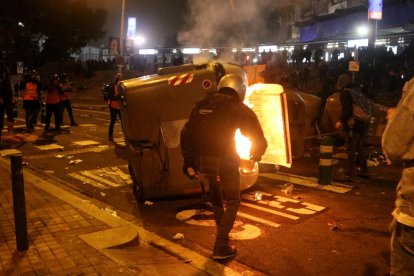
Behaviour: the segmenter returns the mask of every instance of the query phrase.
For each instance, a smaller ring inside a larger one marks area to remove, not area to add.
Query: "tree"
[[[14,0],[0,7],[0,30],[6,29],[8,31],[0,33],[0,42],[5,41],[1,47],[5,48],[12,52],[19,58],[25,58],[27,63],[35,65],[49,61],[63,61],[68,59],[71,53],[77,52],[91,40],[97,40],[105,35],[103,28],[106,21],[107,14],[106,10],[89,7],[86,0],[61,0],[57,1],[49,0]]]

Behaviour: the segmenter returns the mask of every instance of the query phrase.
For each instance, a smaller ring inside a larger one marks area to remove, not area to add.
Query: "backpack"
[[[371,118],[371,107],[369,102],[366,96],[361,90],[360,88],[356,87],[355,88],[349,89],[344,89],[349,91],[352,97],[353,101],[353,115],[355,119],[362,121],[369,122]]]
[[[104,84],[104,85],[102,89],[103,97],[105,101],[112,100],[117,100],[118,98],[118,97],[114,95],[114,84]]]

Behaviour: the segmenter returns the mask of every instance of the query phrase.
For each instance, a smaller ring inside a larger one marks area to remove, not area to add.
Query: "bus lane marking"
[[[305,202],[289,198],[274,195],[259,191],[254,191],[247,194],[242,195],[242,199],[259,203],[257,204],[267,205],[274,208],[283,209],[290,212],[302,215],[312,215],[325,209],[325,207]],[[296,220],[300,218],[299,217],[288,214],[263,207],[254,204],[242,202],[241,204],[245,206],[266,212],[277,215]],[[276,200],[256,200],[256,194],[261,194],[269,197]],[[284,203],[290,203],[299,204],[305,207],[301,208],[285,207]]]
[[[191,225],[207,227],[215,227],[216,225],[214,219],[195,219],[194,216],[210,216],[208,217],[214,216],[214,213],[210,211],[201,209],[190,209],[188,210],[183,210],[176,214],[176,219]],[[236,240],[244,240],[255,239],[261,235],[261,230],[256,226],[246,223],[241,222],[243,221],[236,220],[232,229],[229,235],[231,239]]]
[[[89,184],[101,189],[116,188],[132,184],[132,180],[129,174],[125,173],[122,169],[127,169],[127,166],[123,166],[117,167],[109,167],[90,170],[81,171],[75,172],[68,174],[72,177],[81,181],[85,184]]]

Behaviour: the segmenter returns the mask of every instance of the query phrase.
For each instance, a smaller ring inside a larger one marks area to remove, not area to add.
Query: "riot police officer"
[[[234,224],[240,203],[240,181],[239,168],[240,158],[236,152],[235,137],[236,130],[240,129],[241,133],[250,138],[252,144],[251,159],[258,162],[268,146],[256,114],[242,102],[244,98],[246,90],[245,82],[242,77],[234,74],[228,74],[221,79],[218,85],[218,93],[208,95],[196,103],[192,110],[189,120],[184,127],[181,133],[181,143],[184,160],[183,172],[191,178],[196,177],[198,173],[204,174],[209,181],[210,199],[213,205],[213,210],[217,227],[217,233],[213,253],[213,259],[225,259],[233,257],[237,254],[237,249],[229,244],[229,234]],[[223,203],[223,195],[227,203],[225,209]]]

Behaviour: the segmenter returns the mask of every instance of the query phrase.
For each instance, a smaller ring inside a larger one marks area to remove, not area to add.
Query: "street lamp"
[[[124,27],[124,22],[125,6],[125,0],[122,0],[122,4],[121,17],[120,36],[120,55],[123,56],[123,47]]]
[[[120,33],[120,55],[122,58],[123,61],[123,53],[124,43],[123,39],[124,35],[124,23],[125,5],[125,0],[122,0],[121,20]],[[118,65],[118,70],[121,74],[123,65]]]

